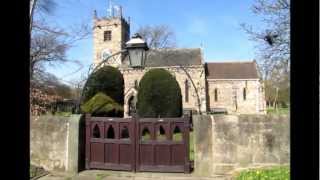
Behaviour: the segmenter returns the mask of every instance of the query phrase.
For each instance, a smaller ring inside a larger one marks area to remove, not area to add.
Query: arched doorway
[[[133,87],[129,89],[124,98],[124,115],[125,119],[127,117],[132,117],[133,114],[137,112],[136,106],[137,100],[137,90]]]
[[[132,117],[135,113],[136,115],[136,100],[135,96],[131,96],[128,101],[128,109],[129,107],[128,111],[128,115]]]

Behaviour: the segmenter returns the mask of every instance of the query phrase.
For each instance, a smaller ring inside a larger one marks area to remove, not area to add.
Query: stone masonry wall
[[[129,27],[125,21],[126,20],[124,20],[120,18],[114,18],[110,19],[94,19],[93,41],[93,62],[96,66],[100,61],[101,63],[101,54],[103,50],[107,49],[109,50],[111,54],[118,52],[123,49],[126,38],[128,32],[129,34]],[[109,41],[104,41],[104,31],[111,31],[111,40]],[[116,62],[110,62],[110,65],[116,67],[120,65],[121,63],[121,58],[116,58],[114,59],[118,61]],[[112,58],[111,61],[113,60]]]
[[[234,115],[226,115],[204,116],[193,115],[195,148],[195,173],[204,176],[211,176],[221,174],[230,174],[238,169],[245,168],[258,167],[276,165],[290,164],[290,133],[289,116],[249,115],[242,115],[238,116]],[[208,163],[202,159],[210,159],[211,163]]]
[[[80,115],[73,115],[69,117],[57,116],[49,116],[30,117],[30,150],[31,164],[38,166],[40,166],[49,171],[64,171],[76,173],[78,171],[79,135],[79,129]]]
[[[266,114],[264,93],[262,89],[261,83],[257,80],[208,80],[208,95],[209,105],[210,109],[215,108],[226,108],[229,114],[235,114],[233,113],[242,114]],[[217,88],[218,96],[217,102],[215,100],[215,96],[214,92]],[[244,101],[243,92],[244,87],[246,90],[246,98]],[[236,103],[234,99],[235,94],[234,89],[236,92]],[[237,110],[235,103],[236,105],[237,102]]]
[[[133,88],[136,80],[138,84],[139,83],[144,74],[152,68],[139,69],[127,68],[120,68],[121,73],[123,74],[124,80],[124,88],[125,86],[124,93],[124,102],[125,117],[129,116],[128,115],[128,101],[131,96],[136,96],[137,91]],[[198,103],[198,99],[194,88],[189,80],[189,100],[187,103],[185,100],[185,79],[189,79],[186,73],[179,67],[157,67],[159,68],[163,68],[169,71],[176,79],[180,87],[182,96],[183,108],[192,109],[198,111],[199,108]],[[201,111],[204,112],[206,111],[205,86],[205,77],[204,70],[203,66],[192,66],[188,67],[185,67],[186,71],[189,73],[193,80],[199,95],[201,107]]]

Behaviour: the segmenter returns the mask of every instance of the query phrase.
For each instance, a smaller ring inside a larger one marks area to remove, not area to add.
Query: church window
[[[135,79],[134,84],[135,89],[138,89],[139,85],[137,79],[136,81]]]
[[[135,101],[134,96],[131,96],[128,102],[129,108],[129,113],[128,111],[129,116],[131,116],[135,114],[136,112],[136,105]]]
[[[110,41],[111,39],[111,31],[104,31],[104,41]]]
[[[188,102],[189,100],[189,83],[187,79],[185,82],[185,102]]]
[[[246,88],[243,88],[243,100],[246,100],[246,95],[247,91],[246,93]]]
[[[214,93],[214,99],[216,103],[218,100],[218,90],[219,89],[215,88]]]

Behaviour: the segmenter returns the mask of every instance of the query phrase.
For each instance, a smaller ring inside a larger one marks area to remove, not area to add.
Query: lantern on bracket
[[[145,41],[139,34],[135,34],[127,43],[126,41],[126,49],[128,53],[129,57],[130,66],[133,67],[142,67],[142,69],[145,65],[146,57],[146,53],[149,49],[146,42]]]

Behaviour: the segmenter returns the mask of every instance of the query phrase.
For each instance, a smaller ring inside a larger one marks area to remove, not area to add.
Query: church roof
[[[206,67],[207,79],[257,79],[259,78],[258,71],[255,61],[251,61],[249,62],[222,62],[206,63]]]
[[[200,48],[171,48],[169,49],[150,49],[147,54],[146,65],[147,67],[151,67],[172,66],[176,66],[183,65],[181,66],[196,65],[202,65],[201,58],[201,52]]]

